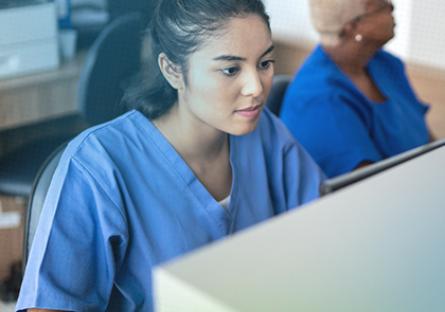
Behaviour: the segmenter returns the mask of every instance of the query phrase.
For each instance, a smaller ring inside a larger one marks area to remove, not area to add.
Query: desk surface
[[[159,311],[399,311],[445,311],[445,193],[445,147],[442,147],[321,199],[303,208],[283,215],[251,229],[155,269],[154,277],[155,289],[155,301]]]
[[[84,53],[80,53],[72,62],[62,64],[58,69],[31,74],[7,79],[0,79],[0,131],[55,117],[70,113],[76,111],[76,104],[77,84],[84,58]]]

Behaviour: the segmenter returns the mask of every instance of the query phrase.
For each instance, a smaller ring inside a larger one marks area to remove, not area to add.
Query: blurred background
[[[141,67],[146,56],[144,46],[150,43],[133,38],[130,34],[140,34],[148,22],[155,3],[150,0],[0,0],[0,282],[0,312],[12,307],[21,277],[25,221],[33,180],[44,160],[54,148],[89,126],[111,118],[118,110],[105,117],[103,111],[91,109],[90,103],[118,103],[122,93],[135,71]],[[438,0],[395,0],[396,36],[386,48],[406,61],[408,73],[414,87],[420,98],[431,105],[428,120],[433,133],[438,138],[445,138],[445,42],[442,38],[445,28],[441,13],[445,12],[445,2]],[[303,60],[319,40],[311,25],[306,0],[265,0],[266,6],[271,17],[273,36],[276,47],[276,74],[294,74]],[[109,84],[105,87],[97,84],[98,79]],[[129,66],[116,66],[111,64],[124,64]]]
[[[445,85],[445,42],[442,37],[445,32],[445,26],[441,12],[445,12],[445,2],[438,0],[392,0],[395,7],[394,13],[396,22],[396,36],[384,47],[401,58],[406,62],[408,73],[414,88],[421,99],[432,106],[428,115],[428,122],[437,139],[445,137]],[[274,38],[278,47],[278,63],[277,72],[293,74],[307,54],[317,42],[318,36],[311,24],[307,1],[283,0],[279,1],[265,0],[270,15]]]

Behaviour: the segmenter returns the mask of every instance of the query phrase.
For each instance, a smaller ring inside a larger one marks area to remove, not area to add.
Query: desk
[[[38,73],[21,77],[0,80],[0,131],[21,126],[35,122],[71,113],[77,111],[76,102],[77,82],[79,77],[81,66],[84,58],[81,53],[71,62],[63,64],[56,70]]]
[[[283,215],[251,229],[155,269],[154,276],[155,302],[159,312],[174,311],[281,311],[405,311],[445,311],[445,187],[445,146],[435,150],[314,202],[303,208]]]

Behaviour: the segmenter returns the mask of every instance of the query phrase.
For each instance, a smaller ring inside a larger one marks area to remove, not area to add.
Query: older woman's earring
[[[356,34],[354,38],[355,41],[357,42],[361,42],[363,40],[363,36],[360,34]]]

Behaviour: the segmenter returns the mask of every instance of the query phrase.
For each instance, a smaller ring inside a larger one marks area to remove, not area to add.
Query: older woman
[[[428,142],[431,138],[425,119],[428,107],[417,98],[411,87],[404,70],[401,60],[381,49],[394,35],[393,5],[391,1],[377,0],[309,0],[313,23],[321,38],[321,44],[313,51],[299,71],[287,92],[282,108],[281,117],[291,131],[318,163],[328,176],[335,176],[400,153]]]

